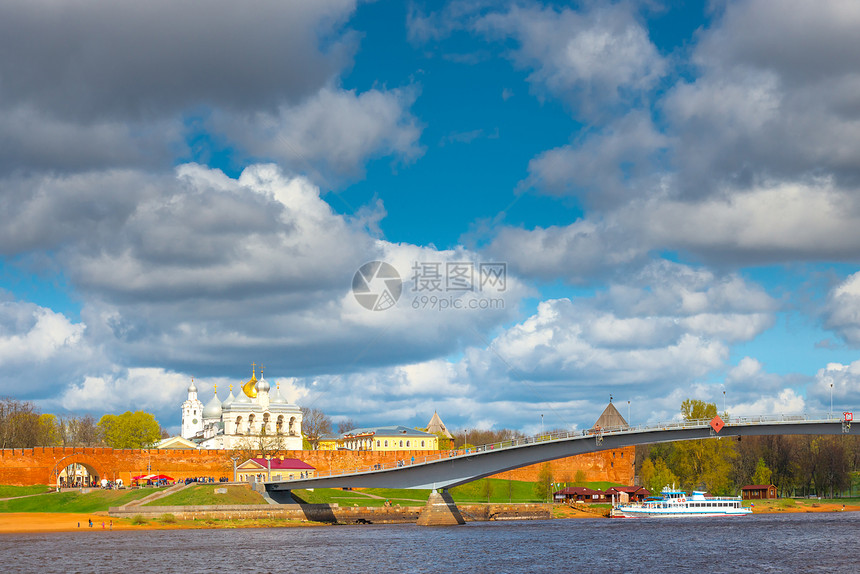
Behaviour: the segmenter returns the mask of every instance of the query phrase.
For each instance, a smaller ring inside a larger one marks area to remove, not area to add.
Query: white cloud
[[[648,245],[637,242],[635,237],[616,225],[613,220],[602,220],[597,217],[586,217],[566,226],[538,227],[530,230],[506,226],[500,228],[486,250],[493,257],[507,261],[522,276],[551,280],[561,278],[573,283],[585,283],[640,264],[647,258]]]
[[[87,325],[80,322],[74,322],[62,314],[31,303],[3,300],[0,304],[0,395],[7,395],[23,399],[32,399],[54,391],[61,378],[78,375],[87,364],[99,365],[102,361],[85,337]]]
[[[456,401],[466,387],[470,398],[484,409],[482,415],[472,415],[462,423],[481,421],[484,425],[510,426],[510,420],[523,420],[522,427],[531,429],[541,412],[552,416],[552,426],[589,428],[612,393],[622,406],[629,399],[636,422],[664,420],[678,416],[682,400],[695,397],[713,403],[721,393],[719,384],[700,382],[728,368],[729,343],[753,338],[772,324],[777,304],[764,291],[734,275],[719,277],[708,271],[667,262],[653,264],[640,273],[590,297],[542,301],[533,315],[506,329],[485,344],[470,346],[446,376],[437,375],[443,389],[454,381],[450,391],[440,393],[435,400]],[[742,361],[725,380],[733,404],[759,400],[773,388],[779,393],[789,385],[785,379],[761,372],[761,365],[751,359]],[[787,394],[780,405],[795,405]],[[519,405],[519,411],[510,410],[510,405]],[[757,385],[748,384],[753,377]]]
[[[50,116],[28,104],[23,104],[5,110],[0,117],[0,173],[19,171],[23,169],[58,171],[71,171],[131,166],[161,167],[169,166],[172,153],[188,154],[183,137],[184,128],[178,118],[151,119],[145,122],[131,121],[126,122],[102,118],[83,123]]]
[[[724,184],[742,189],[772,181],[797,183],[811,177],[830,176],[837,187],[857,187],[860,136],[856,89],[860,75],[860,65],[851,55],[860,48],[856,35],[850,32],[860,24],[860,12],[849,2],[833,2],[814,6],[803,2],[782,2],[771,0],[752,0],[728,3],[716,24],[701,32],[692,58],[699,68],[696,79],[678,82],[660,106],[679,140],[675,152],[680,191],[687,198],[719,193]]]
[[[523,8],[486,15],[481,21],[485,29],[509,35],[522,42],[514,55],[533,72],[531,77],[560,100],[587,108],[587,99],[576,87],[579,78],[588,79],[589,88],[624,92],[623,86],[642,97],[621,110],[601,109],[605,114],[571,135],[572,143],[545,151],[531,160],[525,186],[541,192],[577,196],[590,211],[571,225],[529,230],[502,228],[493,243],[494,252],[508,249],[522,274],[548,279],[561,277],[574,282],[604,275],[615,266],[643,261],[651,251],[674,250],[701,260],[722,263],[779,263],[796,260],[856,260],[859,224],[856,198],[860,177],[860,109],[856,98],[860,66],[850,55],[858,50],[857,35],[850,32],[860,21],[856,7],[837,2],[815,7],[802,2],[785,3],[771,0],[748,0],[726,4],[708,27],[697,31],[691,53],[677,52],[670,61],[693,64],[667,91],[651,93],[648,87],[665,72],[667,62],[646,49],[617,69],[586,65],[590,60],[566,59],[564,39],[598,37],[603,30],[636,29],[634,5],[625,3],[582,11]],[[625,49],[606,55],[606,62],[627,58]],[[619,41],[605,46],[641,45]]]
[[[647,31],[635,18],[632,3],[605,4],[582,12],[564,9],[513,6],[506,13],[490,13],[477,20],[475,27],[479,32],[515,38],[520,46],[510,54],[518,66],[532,70],[528,78],[538,93],[548,92],[570,104],[576,116],[588,118],[598,117],[622,104],[633,103],[653,88],[664,72],[665,63],[650,40]]]
[[[24,361],[44,362],[51,359],[63,349],[71,349],[79,345],[86,325],[80,323],[74,324],[66,317],[49,309],[27,304],[5,302],[0,304],[0,364],[8,365]]]
[[[521,184],[550,194],[573,195],[582,198],[589,207],[602,210],[624,203],[635,197],[647,197],[664,186],[665,154],[671,143],[669,138],[656,128],[646,113],[632,112],[611,122],[605,127],[587,135],[575,144],[571,144],[546,151],[529,161],[529,177]]]
[[[783,389],[774,396],[763,396],[752,402],[746,403],[733,403],[729,409],[729,413],[732,417],[737,416],[741,417],[746,416],[792,414],[801,414],[805,413],[806,407],[806,402],[803,397],[798,395],[793,389]]]
[[[701,253],[737,259],[750,258],[772,259],[841,257],[856,253],[859,220],[852,196],[836,189],[826,180],[809,184],[787,183],[758,186],[748,191],[729,190],[724,196],[697,202],[663,201],[644,206],[636,217],[632,208],[625,215],[625,221],[639,220],[644,222],[644,234],[652,245],[668,245]],[[647,219],[640,218],[644,210]]]
[[[210,123],[216,132],[223,133],[253,157],[276,160],[298,172],[310,171],[315,176],[316,165],[325,172],[341,176],[362,174],[364,165],[369,159],[383,155],[393,155],[408,161],[423,153],[418,141],[420,133],[418,122],[408,111],[416,96],[416,89],[410,88],[382,91],[374,89],[361,93],[325,88],[297,105],[280,105],[275,113],[262,111],[252,114],[216,114]]]
[[[828,295],[827,303],[824,310],[825,326],[833,330],[842,338],[851,345],[860,345],[860,273],[855,273],[833,289]]]
[[[31,102],[51,115],[82,118],[169,114],[202,103],[217,107],[245,107],[270,104],[284,98],[294,101],[313,92],[328,81],[335,72],[349,63],[354,39],[340,28],[355,9],[355,0],[322,0],[311,3],[296,1],[253,0],[241,6],[224,0],[210,3],[203,18],[198,5],[157,0],[135,5],[104,3],[94,0],[70,3],[36,0],[22,4],[5,5],[0,23],[0,74],[4,102]],[[33,38],[51,39],[37,42]]]
[[[218,0],[207,5],[204,19],[198,5],[159,0],[131,5],[87,0],[71,3],[38,0],[3,7],[0,27],[0,174],[30,169],[70,172],[109,167],[168,167],[193,152],[185,145],[210,112],[238,119],[261,109],[289,108],[325,89],[351,63],[358,36],[343,26],[356,9],[355,0],[320,0],[315,2],[255,0],[241,6]],[[404,143],[387,141],[387,150]],[[365,145],[379,143],[369,140],[364,126]]]
[[[88,376],[80,383],[69,385],[58,398],[52,400],[66,410],[76,412],[121,413],[129,410],[134,411],[141,410],[158,414],[163,420],[168,412],[172,415],[174,411],[178,412],[182,401],[186,398],[191,379],[184,374],[167,371],[161,368],[130,368],[118,372],[97,376]]]
[[[736,266],[746,263],[780,263],[798,260],[855,260],[860,242],[860,213],[854,191],[837,189],[828,178],[804,183],[773,182],[745,190],[726,188],[721,195],[693,200],[674,200],[661,193],[649,199],[634,200],[607,213],[589,215],[567,226],[527,229],[502,227],[487,250],[496,256],[507,258],[520,275],[545,279],[562,278],[573,283],[580,283],[616,273],[629,272],[660,250],[667,249],[693,255],[700,260]]]
[[[814,385],[810,387],[807,394],[810,401],[817,401],[819,413],[830,411],[830,401],[832,395],[833,405],[833,412],[839,414],[846,409],[850,410],[860,403],[860,361],[855,361],[849,364],[831,363],[816,373]]]
[[[537,313],[500,334],[492,343],[491,350],[474,350],[466,355],[471,379],[481,381],[524,379],[540,384],[547,383],[544,393],[555,392],[554,400],[563,399],[567,394],[614,385],[628,390],[646,384],[655,395],[667,391],[676,385],[685,385],[722,368],[727,360],[729,343],[753,338],[772,324],[776,303],[755,285],[748,284],[736,276],[718,277],[709,272],[666,262],[653,264],[639,275],[617,284],[591,298],[550,300],[539,303]]]
[[[197,164],[179,166],[173,178],[130,172],[93,173],[22,181],[14,194],[7,196],[15,222],[1,230],[24,251],[38,247],[54,251],[53,264],[65,270],[82,303],[81,316],[86,328],[85,349],[98,349],[108,358],[89,369],[78,368],[62,375],[54,382],[61,388],[71,385],[63,408],[80,408],[92,394],[108,389],[113,405],[131,404],[138,398],[128,380],[130,376],[159,378],[158,371],[136,371],[116,376],[128,364],[175,373],[192,372],[206,380],[254,360],[265,363],[273,373],[301,378],[360,369],[419,364],[424,367],[405,367],[383,392],[404,395],[427,392],[431,379],[445,369],[427,362],[457,351],[464,344],[480,345],[488,333],[516,317],[520,302],[531,291],[511,272],[504,290],[479,285],[480,255],[462,248],[446,250],[380,241],[350,219],[333,212],[316,187],[303,177],[288,177],[272,164],[248,167],[237,180]],[[362,264],[376,259],[394,264],[404,281],[401,301],[392,309],[376,313],[360,306],[351,292],[353,275]],[[473,264],[476,291],[426,293],[446,302],[448,309],[419,304],[413,269],[416,263],[435,266],[445,278],[447,263]],[[73,201],[80,190],[83,199],[105,197],[97,215]],[[47,234],[15,235],[56,217]],[[21,377],[34,357],[30,357],[8,372],[12,380]],[[22,336],[18,327],[10,330],[10,342]],[[471,309],[469,303],[494,303]],[[294,394],[305,385],[296,383]]]

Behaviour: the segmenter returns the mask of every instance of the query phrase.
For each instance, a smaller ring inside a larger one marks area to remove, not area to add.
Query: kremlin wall
[[[116,449],[97,447],[37,447],[22,449],[0,449],[0,485],[26,485],[45,484],[53,487],[57,485],[57,475],[64,468],[75,463],[83,464],[92,475],[114,481],[121,478],[126,485],[131,484],[133,476],[150,473],[165,474],[176,480],[199,477],[233,478],[233,451],[222,450],[170,449]],[[583,470],[587,481],[607,481],[632,486],[634,478],[634,446],[572,456],[551,461],[554,482],[574,482],[578,470]],[[375,464],[394,463],[398,460],[410,461],[413,456],[417,462],[426,457],[439,457],[440,450],[388,451],[338,451],[282,451],[279,456],[298,459],[311,465],[319,472],[367,468]],[[541,465],[532,465],[497,474],[492,478],[497,478],[532,482],[537,480]]]

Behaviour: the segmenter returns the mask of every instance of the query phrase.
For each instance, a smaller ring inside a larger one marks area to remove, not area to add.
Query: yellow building
[[[243,462],[236,467],[237,482],[256,482],[290,480],[313,477],[315,473],[314,467],[298,459],[286,458],[252,458]]]
[[[438,450],[438,437],[434,434],[398,425],[353,429],[341,435],[328,435],[321,438],[318,444],[318,450],[334,450],[338,449],[355,450],[388,451],[427,450]]]
[[[316,450],[327,451],[332,451],[338,449],[338,442],[342,439],[341,435],[322,435],[317,442]]]

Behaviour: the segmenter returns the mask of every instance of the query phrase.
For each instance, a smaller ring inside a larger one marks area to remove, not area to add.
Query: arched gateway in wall
[[[83,454],[71,454],[58,459],[51,471],[49,486],[62,487],[77,487],[96,486],[103,477],[111,480],[100,462]]]

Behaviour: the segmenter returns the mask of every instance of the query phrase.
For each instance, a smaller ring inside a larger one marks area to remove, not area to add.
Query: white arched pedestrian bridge
[[[292,502],[290,491],[295,489],[356,487],[357,488],[446,489],[512,469],[575,455],[636,445],[711,438],[724,439],[748,436],[779,435],[825,435],[858,434],[858,427],[852,427],[850,412],[837,415],[779,415],[728,417],[724,420],[725,425],[717,432],[710,426],[711,420],[677,421],[631,427],[603,428],[546,434],[538,437],[520,438],[463,450],[443,451],[435,455],[383,465],[321,473],[312,478],[264,483],[267,493],[276,502]]]

